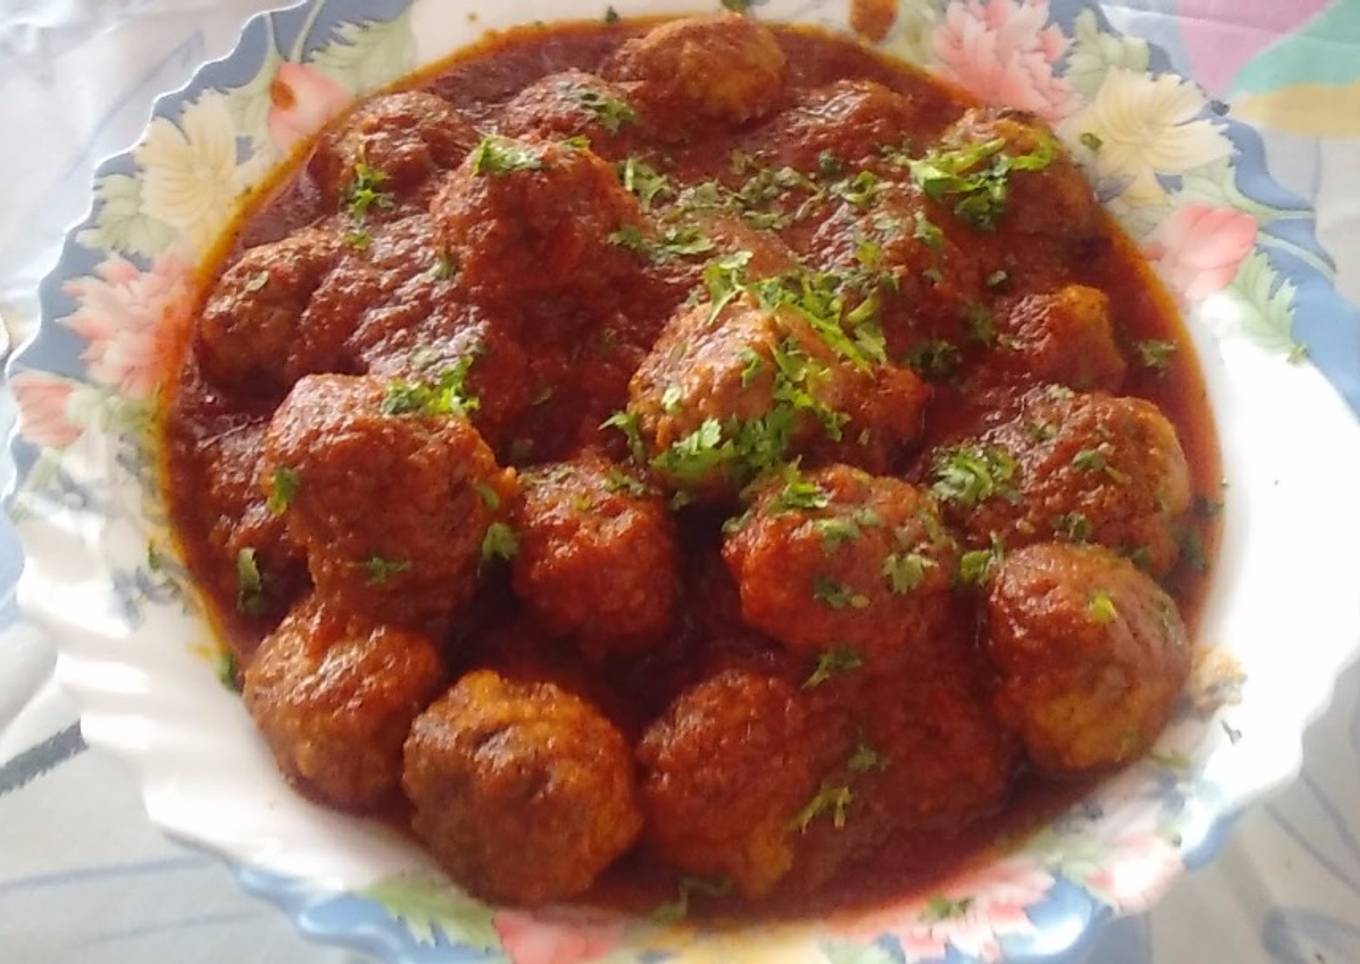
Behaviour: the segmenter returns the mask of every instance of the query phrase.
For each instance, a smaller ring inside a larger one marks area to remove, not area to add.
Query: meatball
[[[586,136],[593,150],[608,158],[617,159],[627,155],[633,142],[632,136],[641,122],[638,113],[631,105],[627,91],[592,74],[574,69],[550,75],[524,89],[504,107],[497,123],[499,132],[510,137],[540,136],[555,139]]]
[[[350,193],[366,171],[370,183],[376,176],[376,183],[360,184],[386,196],[416,194],[439,171],[457,166],[480,137],[475,130],[447,101],[431,93],[409,91],[369,99],[324,134],[307,168],[326,203],[345,207]],[[380,214],[390,201],[374,202],[365,208],[363,214]]]
[[[244,700],[285,775],[330,804],[353,809],[370,809],[385,801],[398,785],[401,773],[402,747],[415,717],[434,699],[443,685],[444,669],[434,642],[423,634],[376,623],[340,612],[313,595],[299,604],[263,642],[244,672]]]
[[[796,103],[750,137],[746,149],[776,167],[788,166],[801,171],[851,172],[881,160],[880,148],[901,146],[906,134],[918,126],[917,110],[909,97],[868,79],[845,79],[801,93]]]
[[[298,383],[275,414],[265,441],[260,480],[266,490],[277,491],[281,477],[289,480],[286,516],[290,536],[306,549],[311,576],[321,596],[384,622],[441,629],[473,594],[484,554],[507,548],[511,533],[503,520],[516,489],[513,473],[502,470],[476,430],[463,418],[440,410],[448,395],[438,388],[369,377],[309,376]]]
[[[966,320],[984,295],[983,268],[975,248],[957,226],[932,218],[930,207],[921,193],[904,185],[885,188],[871,211],[865,213],[846,203],[820,226],[811,241],[812,256],[818,265],[846,276],[868,269],[891,281],[879,285],[874,296],[882,305],[883,327],[890,356],[912,355],[911,348],[924,340],[943,339],[959,347],[968,339]]]
[[[503,321],[476,308],[450,305],[436,308],[433,314],[411,328],[400,328],[358,354],[370,375],[413,382],[437,381],[448,373],[460,373],[468,399],[476,399],[469,416],[473,423],[489,444],[498,449],[508,444],[518,422],[531,405],[531,382],[529,357]]]
[[[1043,770],[1062,773],[1078,772],[1125,762],[1143,753],[1156,739],[1185,683],[1191,663],[1191,645],[1173,599],[1131,563],[1099,548],[1059,544],[1037,544],[1007,556],[987,591],[985,640],[1002,680],[996,702],[998,716],[1018,732],[1031,760]]]
[[[571,898],[588,889],[599,874],[633,845],[642,828],[631,754],[620,732],[593,707],[548,682],[510,682],[489,669],[470,672],[416,720],[405,745],[402,784],[414,807],[412,828],[456,880],[484,899],[534,904]]]
[[[586,454],[574,461],[537,468],[523,475],[523,498],[516,513],[520,548],[513,567],[515,592],[548,629],[579,638],[589,655],[641,648],[669,629],[678,594],[678,552],[674,524],[661,497],[631,475],[597,455]]]
[[[1006,382],[1055,383],[1085,391],[1096,390],[1115,391],[1122,385],[1128,367],[1115,339],[1108,297],[1101,290],[1079,285],[1069,285],[1055,292],[1026,296],[1000,309],[996,315],[996,348],[985,363],[986,377]]]
[[[1031,156],[1044,165],[1035,169],[1011,169],[1006,178],[1006,201],[995,226],[999,239],[1011,244],[1085,241],[1098,234],[1104,215],[1085,175],[1064,151],[1052,131],[1032,113],[1010,109],[975,108],[968,111],[942,136],[941,150],[968,150],[996,141],[1002,142],[1000,152],[1012,157]]]
[[[630,404],[659,475],[670,485],[704,495],[726,495],[787,452],[808,452],[825,459],[841,458],[876,469],[886,469],[904,445],[918,437],[928,391],[911,372],[843,353],[848,337],[835,342],[792,307],[766,308],[746,294],[717,310],[705,302],[674,315],[629,384]]]
[[[261,386],[271,390],[288,386],[305,374],[328,371],[337,365],[353,323],[352,317],[318,315],[308,309],[313,295],[342,256],[343,244],[334,230],[308,227],[282,240],[248,249],[220,278],[209,295],[197,329],[196,351],[205,373],[217,384],[231,388]]]
[[[676,20],[657,27],[645,35],[624,44],[611,61],[605,74],[631,88],[633,99],[646,114],[656,135],[682,139],[688,132],[713,121],[739,125],[771,113],[783,96],[786,58],[773,33],[763,25],[736,14]]]
[[[745,520],[740,520],[724,546],[724,557],[739,587],[745,621],[799,652],[854,650],[854,658],[880,667],[907,657],[936,633],[947,616],[948,600],[958,561],[957,549],[941,527],[934,499],[903,481],[871,475],[839,464],[803,476],[796,473],[773,479],[762,488]]]
[[[637,750],[644,774],[642,794],[650,846],[667,862],[690,874],[728,877],[746,898],[767,895],[793,868],[798,844],[798,816],[817,794],[823,775],[846,753],[845,729],[815,715],[797,690],[784,681],[743,670],[727,670],[685,692],[645,734]]]
[[[1009,548],[1056,539],[1095,542],[1130,556],[1154,575],[1169,572],[1179,555],[1175,523],[1191,506],[1189,467],[1173,426],[1154,405],[1141,399],[1077,393],[1054,385],[1028,393],[1017,416],[976,439],[940,449],[931,460],[935,493],[943,500],[947,517],[964,530],[971,545],[984,546],[996,539]]]
[[[626,225],[638,229],[642,222],[635,199],[622,187],[611,166],[588,149],[567,143],[490,137],[484,140],[459,169],[451,174],[430,206],[442,244],[460,268],[460,281],[482,300],[604,288],[637,271],[636,256],[610,239]]]

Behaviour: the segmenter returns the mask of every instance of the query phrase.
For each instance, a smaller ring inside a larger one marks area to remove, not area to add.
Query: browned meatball
[[[402,747],[413,721],[443,686],[444,668],[434,643],[423,634],[347,616],[312,596],[300,603],[258,649],[244,673],[244,700],[285,775],[330,804],[362,810],[382,804],[397,787],[401,772]]]
[[[1034,545],[1008,556],[995,577],[987,596],[987,644],[1002,678],[996,704],[999,716],[1019,733],[1032,760],[1044,770],[1059,772],[1077,772],[1127,761],[1145,752],[1167,721],[1190,669],[1191,648],[1184,624],[1172,598],[1130,563],[1100,548],[1055,544]]]
[[[1015,418],[975,439],[937,451],[931,461],[935,492],[944,503],[947,516],[967,532],[971,544],[984,547],[996,537],[1009,549],[1054,538],[1098,543],[1125,554],[1156,575],[1168,572],[1179,556],[1175,525],[1191,504],[1189,468],[1174,427],[1154,405],[1141,399],[1094,394],[1084,395],[1054,386],[1029,392]]]
[[[624,226],[641,226],[636,200],[622,187],[611,166],[587,148],[535,139],[517,140],[489,136],[445,183],[431,207],[442,243],[460,267],[460,281],[482,299],[541,294],[563,290],[604,288],[637,270],[636,256],[610,239]]]
[[[308,309],[313,295],[340,258],[343,248],[338,234],[328,229],[308,228],[279,241],[249,249],[222,275],[207,299],[197,331],[197,355],[210,379],[226,387],[286,387],[303,375],[330,370],[339,362],[343,345],[353,325],[352,317],[318,315]]]
[[[958,226],[938,219],[921,193],[907,186],[895,185],[884,189],[876,204],[867,213],[850,204],[845,204],[821,225],[811,241],[812,256],[819,266],[846,275],[867,269],[892,281],[877,288],[875,296],[882,305],[883,325],[890,357],[912,356],[912,347],[926,340],[944,339],[957,348],[966,347],[971,337],[967,320],[984,295],[984,270],[976,248]]]
[[[880,148],[901,146],[908,132],[917,127],[917,109],[910,98],[868,79],[846,79],[800,93],[797,102],[748,139],[747,150],[776,167],[789,166],[802,171],[824,171],[830,176],[854,174],[855,170],[882,160]]]
[[[507,551],[512,537],[503,520],[516,489],[513,473],[501,470],[482,438],[464,418],[441,411],[442,391],[369,377],[313,376],[301,380],[275,413],[266,441],[260,481],[267,491],[276,490],[280,476],[290,479],[286,516],[290,535],[306,548],[312,577],[322,597],[387,623],[441,628],[473,594],[486,549]]]
[[[468,674],[416,720],[405,746],[403,785],[414,807],[413,828],[455,879],[483,898],[530,904],[566,899],[584,892],[607,866],[632,846],[642,827],[630,751],[619,731],[590,705],[550,683],[509,682],[488,669]]]
[[[1000,309],[996,315],[996,347],[985,363],[985,377],[1009,382],[1054,383],[1085,391],[1094,390],[1116,391],[1122,385],[1128,367],[1115,339],[1108,297],[1100,290],[1080,285],[1069,285],[1055,292],[1026,296]]]
[[[1047,159],[1043,166],[1035,170],[1012,169],[1006,177],[1007,196],[1004,208],[994,226],[999,238],[1012,243],[1037,243],[1089,238],[1098,232],[1103,217],[1098,200],[1084,174],[1063,149],[1052,131],[1035,115],[1013,109],[975,108],[965,113],[942,137],[941,149],[970,149],[998,140],[1002,141],[1001,153],[1014,157],[1025,155]],[[960,198],[947,195],[944,200],[951,206]]]
[[[797,690],[781,680],[742,670],[727,670],[685,692],[645,734],[637,750],[645,774],[642,789],[649,843],[665,861],[691,874],[729,877],[742,894],[752,899],[769,893],[792,869],[799,841],[797,817],[817,794],[822,777],[846,752],[844,728],[814,715]]]
[[[906,483],[840,465],[809,473],[776,478],[763,487],[748,516],[724,545],[724,557],[738,584],[745,621],[796,650],[810,652],[852,649],[856,658],[878,666],[908,656],[936,632],[947,615],[948,598],[959,558],[953,542],[942,530],[933,499]]]
[[[404,195],[419,191],[437,172],[455,167],[479,139],[477,132],[446,100],[427,92],[407,91],[367,100],[323,136],[307,168],[326,203],[346,208],[353,202],[356,183],[385,195]],[[381,214],[391,201],[379,200],[365,206],[364,214]]]
[[[521,548],[514,562],[514,586],[521,600],[553,631],[577,637],[590,655],[642,648],[669,628],[678,594],[678,552],[674,525],[662,497],[636,478],[598,455],[586,454],[573,461],[536,468],[522,477],[523,498],[516,515]]]
[[[604,157],[617,159],[628,154],[642,120],[631,104],[628,91],[597,76],[573,69],[550,75],[525,88],[505,106],[497,122],[498,130],[508,137],[525,137],[533,135],[556,139],[584,136],[588,138],[592,149]]]
[[[659,26],[642,37],[626,42],[612,59],[606,75],[631,87],[633,98],[648,116],[656,135],[681,139],[686,132],[715,121],[738,125],[770,113],[783,96],[786,59],[776,39],[769,29],[753,20],[732,14],[676,20]]]
[[[927,390],[917,377],[905,370],[841,354],[801,314],[789,307],[766,308],[746,294],[717,311],[705,302],[674,315],[629,384],[630,408],[636,415],[654,467],[667,484],[703,495],[725,495],[785,453],[807,452],[823,458],[840,458],[880,470],[887,468],[901,449],[919,435]]]
[[[527,354],[502,320],[475,307],[450,305],[437,308],[428,318],[412,327],[400,328],[358,353],[371,375],[410,381],[437,381],[446,373],[463,371],[467,398],[476,400],[469,417],[488,443],[499,449],[510,441],[517,422],[530,406],[532,382]]]

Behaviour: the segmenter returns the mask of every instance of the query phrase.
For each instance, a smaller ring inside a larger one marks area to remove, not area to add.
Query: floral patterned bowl
[[[1349,492],[1360,472],[1360,432],[1347,402],[1360,408],[1360,317],[1332,291],[1329,263],[1313,238],[1312,215],[1268,180],[1258,139],[1182,78],[1145,42],[1113,32],[1095,3],[1064,0],[856,0],[774,0],[757,7],[760,17],[859,28],[890,52],[931,66],[991,102],[1032,108],[1055,124],[1089,171],[1102,198],[1142,244],[1188,312],[1218,417],[1228,482],[1224,555],[1201,631],[1201,652],[1184,705],[1154,753],[1014,849],[908,900],[815,921],[718,929],[582,909],[506,910],[472,900],[447,883],[420,850],[390,828],[312,806],[285,786],[236,697],[217,681],[221,655],[167,538],[147,431],[157,400],[157,372],[171,333],[188,321],[196,265],[241,200],[289,150],[355,98],[508,23],[605,14],[601,0],[519,0],[515,5],[443,0],[315,0],[250,21],[234,53],[201,69],[186,89],[160,99],[142,142],[100,167],[92,213],[69,237],[58,267],[42,286],[42,329],[9,366],[22,417],[13,448],[20,479],[8,502],[28,555],[19,598],[28,616],[62,640],[61,680],[82,701],[85,739],[125,757],[139,772],[150,817],[175,836],[235,861],[246,886],[288,908],[308,935],[404,961],[775,961],[887,964],[891,962],[1052,959],[1082,947],[1102,920],[1148,907],[1182,871],[1207,859],[1243,805],[1297,771],[1303,726],[1326,704],[1334,678],[1360,642],[1360,589],[1344,536],[1360,532],[1360,504]],[[676,0],[614,0],[621,15],[687,12]]]

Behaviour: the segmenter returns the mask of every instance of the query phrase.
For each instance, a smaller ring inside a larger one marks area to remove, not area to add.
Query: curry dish
[[[1031,114],[979,107],[963,93],[839,38],[728,16],[526,28],[490,39],[402,89],[366,99],[330,125],[225,239],[177,367],[164,418],[165,484],[183,551],[239,661],[244,701],[285,776],[316,801],[401,822],[472,893],[500,902],[695,899],[710,908],[818,908],[916,887],[1147,751],[1174,709],[1191,668],[1193,623],[1214,546],[1221,475],[1201,374],[1178,317],[1137,252],[1103,212],[1079,165],[1102,145],[1089,135],[1069,151]]]

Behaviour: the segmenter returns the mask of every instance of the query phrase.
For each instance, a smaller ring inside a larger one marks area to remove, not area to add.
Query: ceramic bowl
[[[90,215],[69,235],[58,266],[42,286],[42,328],[9,366],[22,417],[12,445],[20,476],[8,502],[27,555],[18,597],[26,615],[61,641],[60,680],[81,701],[84,738],[128,761],[137,773],[151,819],[176,838],[231,860],[247,887],[287,908],[307,935],[395,960],[553,962],[759,961],[855,963],[1052,959],[1081,947],[1106,919],[1148,908],[1180,874],[1210,858],[1238,811],[1299,768],[1301,735],[1360,641],[1360,580],[1356,579],[1350,538],[1360,531],[1360,436],[1352,408],[1360,399],[1360,318],[1334,293],[1308,210],[1269,180],[1258,137],[1168,68],[1167,57],[1142,40],[1114,32],[1098,4],[1068,0],[900,0],[877,42],[884,50],[942,73],[991,103],[1034,109],[1056,125],[1094,181],[1098,194],[1144,248],[1186,310],[1217,414],[1227,482],[1224,551],[1199,638],[1200,654],[1182,707],[1154,751],[1012,851],[906,900],[813,921],[718,929],[579,908],[509,909],[486,905],[454,889],[414,843],[386,826],[311,805],[284,783],[236,695],[220,683],[222,655],[170,543],[149,436],[168,331],[188,321],[197,265],[242,199],[284,156],[351,100],[444,57],[496,26],[606,14],[601,0],[317,0],[250,20],[231,55],[202,67],[184,89],[161,98],[141,143],[99,167]],[[848,29],[848,0],[768,0],[753,15]],[[671,0],[613,0],[622,16],[693,12]]]

